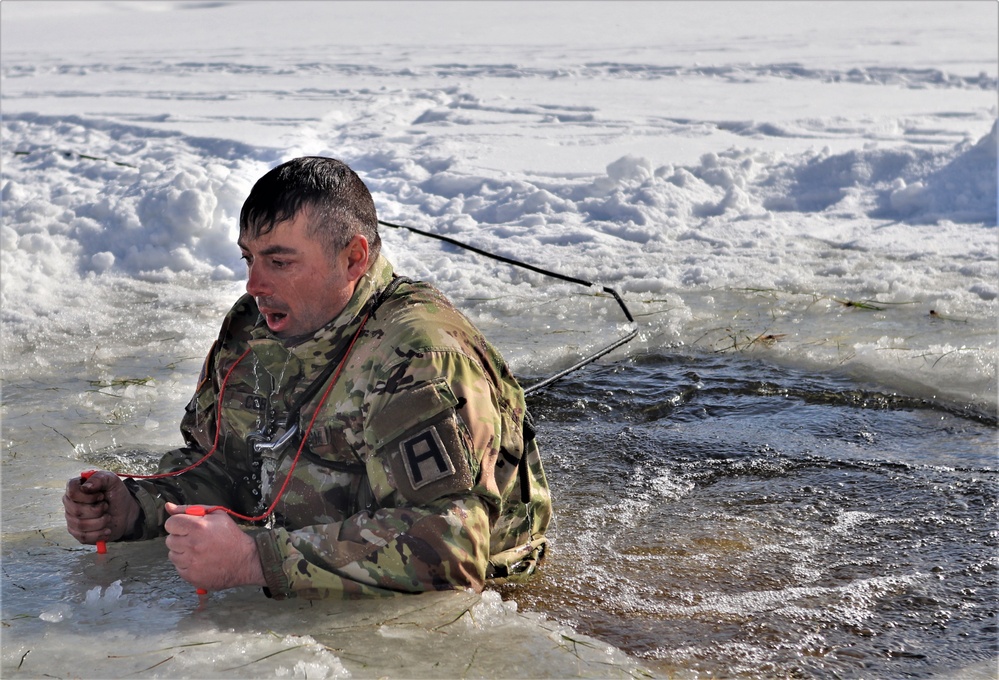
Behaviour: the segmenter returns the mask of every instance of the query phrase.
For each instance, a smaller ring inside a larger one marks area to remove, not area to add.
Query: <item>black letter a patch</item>
[[[413,491],[427,485],[455,474],[455,468],[437,432],[435,427],[431,427],[400,443],[400,451]]]

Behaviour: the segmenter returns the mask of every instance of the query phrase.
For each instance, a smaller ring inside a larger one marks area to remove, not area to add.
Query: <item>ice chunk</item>
[[[115,580],[106,590],[104,596],[105,602],[117,602],[121,597],[123,589],[121,580]]]
[[[95,606],[100,602],[102,590],[101,586],[96,586],[88,591],[85,597],[85,605],[90,606]]]
[[[61,603],[41,613],[39,617],[41,620],[52,623],[60,622],[66,619],[72,618],[72,611],[71,606],[65,603]]]

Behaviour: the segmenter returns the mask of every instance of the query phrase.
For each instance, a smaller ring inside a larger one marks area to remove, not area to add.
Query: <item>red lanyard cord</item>
[[[288,487],[305,446],[320,412],[339,377],[353,348],[360,336],[371,314],[370,309],[355,333],[313,413],[284,481],[267,510],[258,516],[247,516],[221,505],[211,506],[193,506],[188,508],[187,514],[200,515],[218,511],[225,512],[231,516],[249,522],[263,521],[271,515]],[[222,424],[222,407],[225,390],[233,371],[250,352],[252,348],[246,350],[227,371],[220,386],[217,407],[216,430],[212,447],[203,457],[182,469],[174,471],[147,475],[135,474],[119,474],[120,477],[132,479],[158,479],[179,476],[201,465],[217,451]],[[89,477],[92,471],[83,473],[84,478]]]
[[[183,469],[170,472],[145,475],[137,474],[120,474],[118,476],[133,479],[157,479],[178,476],[198,467],[214,454],[218,447],[222,418],[222,407],[225,390],[231,375],[240,362],[253,350],[249,347],[233,364],[226,373],[221,384],[217,401],[216,430],[212,447],[203,457]]]
[[[234,517],[250,522],[256,522],[264,520],[274,512],[278,503],[284,494],[291,480],[302,453],[321,410],[333,388],[336,384],[351,352],[365,326],[370,315],[370,311],[365,316],[347,348],[336,370],[322,395],[302,436],[301,441],[289,469],[281,486],[267,510],[258,516],[247,516],[222,506],[207,507],[205,512],[223,511]]]

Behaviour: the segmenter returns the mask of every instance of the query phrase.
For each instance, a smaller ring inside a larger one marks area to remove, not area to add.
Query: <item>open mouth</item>
[[[290,320],[287,312],[279,311],[273,311],[265,309],[259,309],[269,329],[273,332],[278,333],[285,329]]]

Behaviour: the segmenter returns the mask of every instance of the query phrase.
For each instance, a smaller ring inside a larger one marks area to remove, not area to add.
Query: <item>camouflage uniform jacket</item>
[[[252,518],[263,514],[277,498],[274,513],[254,535],[271,597],[312,597],[364,595],[462,588],[481,590],[486,580],[518,580],[531,574],[545,550],[552,501],[525,407],[523,392],[501,357],[474,326],[432,286],[405,280],[384,297],[394,279],[391,264],[379,256],[339,316],[306,340],[285,343],[270,334],[251,296],[243,296],[226,315],[219,338],[207,358],[199,386],[181,423],[186,446],[163,456],[160,471],[177,471],[190,465],[219,443],[216,452],[200,466],[172,478],[127,481],[145,516],[132,538],[162,536],[166,503],[221,505]],[[329,365],[338,365],[355,335],[358,339],[324,402],[322,396],[330,385]],[[286,445],[254,450],[253,440],[275,443],[294,424],[299,429]],[[215,433],[222,385],[220,432]]]

